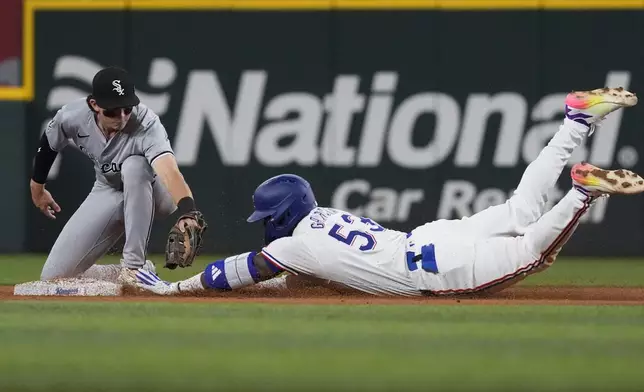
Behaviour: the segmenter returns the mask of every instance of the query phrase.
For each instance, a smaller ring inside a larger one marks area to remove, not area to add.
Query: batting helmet
[[[312,210],[317,207],[317,202],[310,185],[305,179],[296,175],[288,174],[283,174],[268,179],[257,187],[253,195],[254,211],[247,219],[248,222],[264,221],[265,231],[265,243],[268,244],[276,239],[291,235],[298,223]]]

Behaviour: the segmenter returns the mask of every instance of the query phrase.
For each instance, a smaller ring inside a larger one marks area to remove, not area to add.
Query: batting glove
[[[178,283],[172,283],[165,281],[161,280],[155,273],[142,269],[138,269],[136,273],[137,285],[141,289],[152,292],[159,295],[173,295],[179,293],[178,287]]]

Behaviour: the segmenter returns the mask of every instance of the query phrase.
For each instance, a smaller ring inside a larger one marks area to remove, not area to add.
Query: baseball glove
[[[165,267],[173,270],[178,266],[182,268],[191,266],[202,245],[202,237],[208,226],[201,212],[197,211],[191,211],[178,218],[177,222],[170,230],[166,246],[166,262]],[[189,218],[193,219],[197,222],[197,226],[185,225],[184,232],[179,229],[179,222],[184,218]]]

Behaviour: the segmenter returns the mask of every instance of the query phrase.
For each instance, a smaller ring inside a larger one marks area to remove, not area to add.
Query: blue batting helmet
[[[264,221],[265,229],[265,241],[267,245],[275,239],[291,235],[298,223],[312,210],[318,206],[310,184],[304,179],[296,175],[288,174],[283,174],[268,179],[257,187],[253,196],[253,200],[255,211],[248,217],[247,222]]]

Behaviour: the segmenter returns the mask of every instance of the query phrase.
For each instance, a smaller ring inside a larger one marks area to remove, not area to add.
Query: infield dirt
[[[550,286],[509,288],[499,293],[486,295],[442,298],[430,297],[406,298],[379,297],[356,293],[338,293],[325,288],[314,287],[284,290],[280,289],[242,290],[232,293],[211,293],[199,296],[160,296],[130,292],[126,292],[123,296],[113,297],[42,296],[13,296],[13,286],[0,286],[0,300],[27,300],[80,301],[139,302],[151,301],[160,302],[172,302],[217,303],[234,302],[300,304],[322,304],[326,305],[339,304],[358,305],[379,304],[402,305],[454,305],[458,304],[479,305],[644,305],[644,288],[596,287],[560,287]]]

